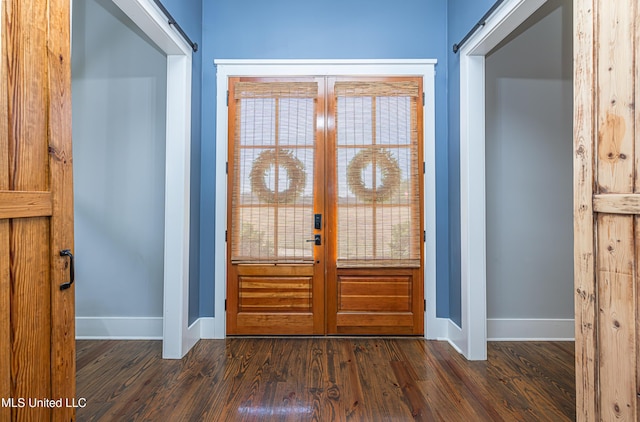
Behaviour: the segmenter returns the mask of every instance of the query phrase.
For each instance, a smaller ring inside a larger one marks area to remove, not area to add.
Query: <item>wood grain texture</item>
[[[21,398],[51,398],[51,293],[48,287],[50,276],[50,260],[47,248],[34,247],[37,245],[48,245],[50,240],[50,228],[48,218],[13,219],[10,224],[10,251],[11,306],[10,311],[12,349],[11,360],[12,397]],[[40,407],[31,408],[27,406],[13,410],[17,420],[40,420],[45,421],[51,419],[51,409]]]
[[[0,254],[0,310],[0,338],[4,340],[0,342],[0,398],[5,398],[12,397],[11,388],[11,369],[12,351],[11,320],[9,311],[11,304],[10,255],[4,252]],[[9,220],[0,220],[0,250],[5,251],[9,250]],[[6,421],[11,419],[11,409],[9,408],[0,406],[0,420]]]
[[[634,262],[635,253],[634,242],[634,217],[605,215],[598,215],[598,256],[599,336],[600,387],[601,417],[605,420],[635,420],[636,406],[636,374],[634,370],[636,364]]]
[[[573,342],[519,343],[489,343],[488,361],[468,362],[446,343],[411,339],[357,338],[267,338],[263,339],[229,338],[225,340],[200,341],[181,361],[161,360],[161,342],[143,341],[78,341],[78,396],[87,398],[87,407],[78,410],[78,421],[139,420],[306,421],[459,421],[572,421],[575,417]]]
[[[640,194],[602,194],[598,195],[594,195],[593,200],[594,212],[613,214],[633,215],[640,214]]]
[[[48,156],[50,185],[53,207],[51,220],[51,236],[49,248],[51,307],[51,395],[55,398],[75,398],[75,285],[65,290],[60,290],[59,285],[69,281],[69,258],[60,256],[60,251],[64,249],[74,250],[73,166],[72,151],[71,97],[70,2],[66,0],[49,0],[48,33],[48,66],[47,70],[49,99],[48,109]],[[66,422],[75,419],[75,409],[71,407],[53,409],[53,421]]]
[[[59,285],[68,279],[68,263],[58,255],[61,248],[73,248],[73,218],[71,161],[70,30],[70,3],[65,0],[37,0],[29,1],[3,0],[2,5],[2,49],[0,97],[0,166],[0,241],[3,245],[0,269],[1,334],[3,338],[1,385],[3,398],[46,399],[75,399],[75,377],[73,288],[61,293]],[[73,408],[27,407],[10,409],[9,420],[68,421],[75,418]],[[0,419],[5,420],[6,412]]]
[[[0,190],[0,219],[35,217],[51,216],[53,208],[51,192],[32,192]]]
[[[10,291],[10,264],[9,255],[5,251],[9,251],[9,220],[0,220],[0,252],[0,273],[0,338],[6,340],[0,342],[0,398],[11,397],[11,338],[10,315],[7,311],[10,307],[11,296]],[[0,190],[5,190],[9,188],[8,158],[8,103],[6,57],[7,52],[4,40],[8,37],[6,29],[4,0],[0,0]],[[11,408],[0,407],[0,420],[6,421],[11,419]]]
[[[597,180],[599,193],[634,193],[635,167],[634,148],[635,144],[634,133],[634,116],[633,105],[635,99],[634,80],[634,43],[635,35],[634,24],[636,0],[623,0],[614,2],[600,0],[597,11],[598,24],[596,28],[597,43],[596,62],[597,76],[596,87],[599,94],[596,99],[597,109],[598,140],[597,153]]]
[[[575,338],[576,405],[578,421],[595,421],[600,419],[598,389],[599,382],[598,341],[598,301],[595,271],[595,236],[593,200],[595,181],[595,144],[596,140],[595,101],[595,54],[596,0],[575,0],[573,9],[574,37],[574,176],[574,275]]]
[[[338,279],[334,282],[328,281],[329,295],[327,317],[329,334],[407,335],[422,335],[424,327],[424,295],[420,268],[358,268],[337,268],[335,273]]]
[[[599,415],[590,415],[590,420],[637,420],[639,416],[637,404],[637,315],[636,289],[637,267],[635,220],[633,215],[626,216],[600,213],[596,219],[598,311],[597,336],[598,383],[594,386],[596,397],[599,402]],[[593,120],[597,129],[597,193],[602,197],[594,199],[594,203],[613,203],[617,197],[607,200],[610,194],[633,194],[637,190],[636,183],[635,94],[636,30],[637,0],[628,0],[609,2],[600,0],[597,5],[594,43],[596,58],[596,111]]]

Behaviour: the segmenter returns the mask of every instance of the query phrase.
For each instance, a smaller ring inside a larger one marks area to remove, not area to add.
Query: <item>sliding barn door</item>
[[[640,68],[640,7],[637,0],[576,0],[575,5],[575,159],[575,264],[577,420],[584,421],[640,420],[639,346],[640,216]]]
[[[423,182],[422,137],[422,78],[328,78],[328,88],[330,125],[327,152],[328,207],[327,304],[327,329],[329,334],[387,334],[392,335],[423,334],[423,229],[422,200]]]
[[[72,193],[70,45],[69,0],[0,0],[1,21],[0,66],[0,399],[0,421],[74,421],[75,369],[74,288],[67,284],[72,276],[73,220]],[[44,399],[55,400],[55,406],[44,405]]]
[[[266,79],[234,78],[229,81],[229,191],[228,227],[227,334],[324,334],[324,261],[323,216],[324,198],[323,125],[317,121],[324,111],[324,79]]]

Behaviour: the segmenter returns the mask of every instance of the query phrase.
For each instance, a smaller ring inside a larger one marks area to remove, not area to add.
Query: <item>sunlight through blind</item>
[[[313,245],[305,241],[313,236],[313,196],[315,153],[317,83],[295,82],[237,82],[234,87],[235,115],[235,126],[233,178],[231,258],[233,262],[309,261],[313,259]]]
[[[337,211],[338,239],[337,258],[339,267],[369,267],[392,266],[419,267],[420,263],[420,180],[421,174],[419,162],[417,105],[420,89],[417,82],[406,81],[402,82],[335,82],[336,103]]]

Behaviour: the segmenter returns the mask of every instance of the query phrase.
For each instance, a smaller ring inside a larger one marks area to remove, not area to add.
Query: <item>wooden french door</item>
[[[0,0],[0,299],[0,421],[71,421],[75,419],[75,355],[74,288],[72,284],[73,216],[72,192],[70,41],[69,0]]]
[[[422,174],[422,78],[390,77],[380,78],[311,77],[307,78],[229,78],[229,117],[227,334],[350,334],[420,335],[424,333]]]

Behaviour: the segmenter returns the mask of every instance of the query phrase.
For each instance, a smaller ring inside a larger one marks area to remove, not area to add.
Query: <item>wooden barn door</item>
[[[1,35],[0,74],[0,340],[0,421],[74,421],[75,376],[74,287],[64,284],[71,281],[71,251],[73,247],[73,228],[71,130],[70,29],[69,0],[0,0]],[[56,400],[55,408],[27,401],[34,398]]]
[[[578,421],[640,420],[639,346],[640,216],[640,46],[640,7],[637,0],[575,0],[575,120],[574,125],[575,153],[574,163],[575,175],[575,268],[577,417]]]

